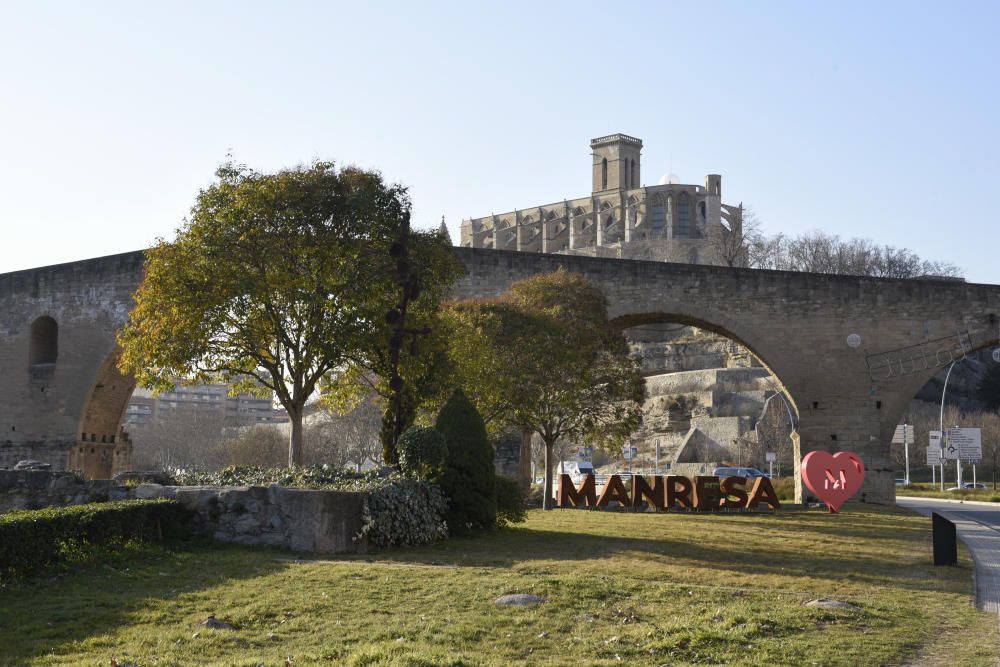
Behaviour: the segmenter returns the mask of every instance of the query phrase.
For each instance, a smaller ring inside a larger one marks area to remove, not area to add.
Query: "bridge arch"
[[[627,336],[634,350],[643,353],[644,374],[647,378],[646,421],[630,440],[642,452],[655,446],[657,461],[666,458],[676,464],[734,464],[764,467],[764,451],[777,451],[789,472],[794,471],[794,459],[800,448],[797,426],[799,410],[794,395],[751,335],[745,335],[724,313],[696,314],[675,310],[624,313],[613,318],[612,324]],[[685,340],[687,327],[712,333],[729,342],[724,361],[716,359],[714,365],[684,368],[683,357],[675,357],[663,371],[657,357],[671,357],[672,336],[679,334]],[[734,346],[761,364],[757,373],[750,367],[730,366]],[[788,411],[787,431],[785,427],[785,415],[768,412],[768,405],[775,396],[781,397],[781,407]],[[664,324],[682,325],[671,330],[658,327]],[[671,332],[662,338],[660,332]]]
[[[131,469],[131,441],[122,427],[122,421],[135,386],[135,379],[130,375],[124,375],[117,369],[121,349],[116,345],[100,366],[87,392],[79,418],[76,445],[70,450],[68,468],[77,471],[89,479],[108,479],[118,472]]]
[[[791,403],[792,409],[798,414],[799,408],[792,393],[782,380],[780,374],[769,361],[768,357],[772,355],[753,341],[753,337],[738,333],[739,329],[737,323],[726,321],[726,316],[722,313],[716,313],[708,318],[675,311],[654,311],[631,313],[612,317],[611,323],[615,328],[624,331],[630,328],[644,325],[672,323],[695,327],[717,334],[737,344],[748,351],[776,381],[781,391]]]
[[[974,333],[966,340],[955,337],[955,349],[961,349],[962,353],[958,355],[938,355],[934,345],[929,345],[923,349],[928,358],[927,368],[915,369],[912,355],[900,370],[897,382],[899,389],[896,395],[888,397],[883,408],[885,416],[880,433],[880,441],[890,443],[897,425],[907,422],[912,424],[914,416],[920,417],[920,404],[915,402],[920,394],[929,394],[924,401],[927,405],[927,410],[932,413],[932,430],[938,430],[941,411],[941,388],[938,384],[943,383],[953,362],[956,369],[961,369],[964,364],[971,363],[977,352],[990,350],[1000,347],[1000,335],[994,324],[993,331]],[[911,461],[923,461],[926,445],[926,426],[917,432],[919,439],[910,450]],[[951,374],[945,405],[945,415],[955,404],[956,374]],[[960,425],[974,427],[980,425],[972,422]],[[917,346],[910,354],[919,353],[922,347]],[[994,364],[993,359],[987,359],[986,364]],[[934,364],[939,358],[946,363]],[[955,425],[948,423],[946,416],[945,427]],[[928,387],[934,387],[929,393]],[[919,453],[914,453],[915,446]]]

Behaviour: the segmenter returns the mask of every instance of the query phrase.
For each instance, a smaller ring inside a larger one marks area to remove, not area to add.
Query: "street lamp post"
[[[942,451],[946,448],[947,442],[947,438],[946,433],[943,427],[943,414],[947,387],[950,375],[957,361],[953,361],[949,367],[943,386],[939,417],[939,427],[941,435],[941,440],[940,440]],[[956,469],[957,479],[956,486],[961,488],[961,468],[960,459],[956,459]],[[944,491],[944,463],[942,457],[941,468],[941,490]]]

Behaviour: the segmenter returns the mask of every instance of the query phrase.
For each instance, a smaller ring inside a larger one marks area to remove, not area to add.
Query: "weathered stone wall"
[[[494,466],[496,474],[516,479],[519,477],[521,468],[520,463],[521,437],[516,431],[506,434],[493,443],[494,447]]]
[[[362,493],[324,490],[292,489],[274,485],[262,487],[180,487],[143,484],[134,491],[135,498],[172,498],[192,512],[196,529],[218,541],[281,547],[300,552],[327,554],[363,552],[367,547],[366,540],[354,541],[362,527],[362,513],[366,495]]]
[[[37,509],[53,506],[67,506],[127,498],[127,491],[110,480],[84,481],[72,473],[28,470],[0,470],[0,513],[18,509]]]
[[[610,304],[610,315],[621,328],[667,322],[691,325],[729,337],[747,348],[776,376],[798,412],[798,456],[817,449],[856,451],[869,469],[862,492],[869,502],[890,502],[894,497],[894,468],[889,458],[889,443],[907,405],[920,388],[957,354],[993,346],[1000,342],[1000,286],[924,280],[883,279],[464,248],[453,249],[468,271],[451,290],[455,298],[501,295],[513,281],[561,268],[580,273],[602,289]],[[124,322],[142,274],[143,253],[132,253],[0,275],[0,370],[5,380],[0,392],[0,453],[6,447],[17,454],[0,460],[8,465],[23,457],[61,465],[74,445],[84,457],[91,451],[84,443],[110,443],[129,393],[111,371],[115,331]],[[40,316],[51,316],[59,326],[59,357],[51,367],[31,368],[31,325]],[[848,334],[858,334],[861,344],[853,349],[846,344]]]
[[[134,252],[0,275],[0,372],[5,380],[0,387],[0,467],[10,467],[20,459],[33,459],[49,463],[56,469],[66,469],[71,449],[78,455],[78,468],[88,468],[89,457],[94,457],[105,478],[114,473],[114,445],[121,441],[120,421],[135,382],[120,375],[114,367],[115,332],[126,321],[134,293],[142,276],[144,254]],[[33,324],[40,318],[51,318],[55,325],[55,346],[51,363],[33,364]]]
[[[894,466],[889,457],[889,443],[906,407],[918,390],[956,355],[1000,343],[1000,286],[925,280],[905,280],[761,270],[459,248],[454,250],[468,270],[452,291],[458,298],[500,295],[517,279],[562,269],[579,273],[600,287],[609,301],[609,314],[621,328],[667,322],[691,325],[724,335],[746,347],[775,375],[798,413],[796,462],[809,450],[854,451],[864,460],[867,472],[862,492],[868,502],[891,502],[894,498]],[[853,348],[846,344],[849,334],[857,334],[862,344]]]
[[[367,547],[367,540],[353,540],[361,531],[365,493],[323,490],[293,489],[273,485],[266,487],[184,487],[143,484],[129,490],[111,480],[82,480],[74,474],[65,472],[0,470],[0,513],[16,509],[38,509],[126,499],[173,498],[192,512],[194,529],[217,540],[242,544],[274,546],[301,552],[326,554],[363,552]]]

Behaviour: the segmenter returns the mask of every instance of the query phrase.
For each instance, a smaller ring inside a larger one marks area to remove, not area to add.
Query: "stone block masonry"
[[[811,450],[853,451],[861,456],[868,471],[860,497],[871,503],[894,501],[894,467],[888,455],[892,434],[911,398],[945,365],[967,353],[1000,344],[1000,286],[926,280],[883,279],[468,248],[453,249],[467,271],[452,288],[452,298],[497,296],[518,279],[559,269],[580,273],[600,288],[607,298],[614,323],[623,329],[647,324],[670,323],[694,326],[730,338],[752,352],[777,379],[797,413],[796,460]],[[89,477],[109,477],[128,463],[128,445],[119,423],[135,381],[116,373],[115,331],[125,322],[142,275],[143,255],[138,252],[0,275],[0,369],[6,381],[0,391],[0,453],[10,451],[9,460],[31,458],[84,470]],[[853,333],[861,339],[859,347],[848,347],[846,340]]]
[[[367,538],[355,541],[362,528],[362,515],[367,493],[324,490],[294,489],[273,485],[266,487],[188,487],[141,484],[134,488],[127,488],[111,480],[83,480],[74,474],[65,472],[0,470],[0,514],[13,510],[59,507],[114,500],[168,498],[175,500],[191,511],[194,530],[219,541],[255,546],[273,546],[303,553],[330,554],[365,552],[367,548]]]
[[[181,487],[145,484],[137,487],[134,494],[136,498],[172,498],[192,512],[195,529],[215,540],[253,546],[274,546],[305,553],[328,554],[365,552],[367,540],[354,541],[362,528],[362,515],[366,493],[324,490],[292,489],[274,485],[262,487]]]
[[[30,510],[54,506],[60,507],[128,498],[128,491],[111,480],[84,481],[72,473],[24,470],[0,470],[0,514],[13,510],[24,509]]]

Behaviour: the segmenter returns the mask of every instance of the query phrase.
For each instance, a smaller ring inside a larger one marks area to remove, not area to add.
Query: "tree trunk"
[[[534,432],[530,429],[522,429],[519,456],[519,478],[522,487],[525,492],[529,490],[532,483],[531,466],[532,453],[531,450],[531,443]]]
[[[553,456],[553,447],[554,443],[547,441],[545,443],[545,473],[544,486],[543,509],[548,510],[554,508],[552,495],[553,481],[553,469],[554,465]]]
[[[288,410],[291,427],[289,441],[289,450],[288,463],[289,467],[298,466],[302,465],[303,453],[303,439],[302,416],[301,410]]]

